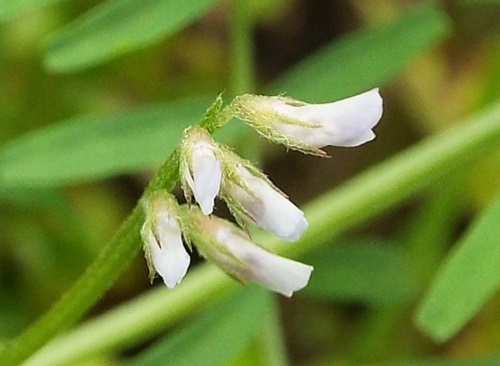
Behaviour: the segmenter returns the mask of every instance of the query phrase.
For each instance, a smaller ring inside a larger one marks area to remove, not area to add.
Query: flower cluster
[[[256,167],[213,139],[206,129],[195,125],[185,130],[180,149],[180,180],[188,205],[179,206],[176,201],[168,192],[161,190],[155,192],[145,199],[146,220],[141,231],[145,251],[151,274],[159,273],[169,289],[175,287],[186,274],[190,261],[189,255],[183,243],[190,249],[194,243],[201,254],[218,265],[226,272],[241,281],[257,282],[273,291],[289,296],[307,285],[313,267],[275,255],[254,243],[244,230],[248,224],[252,224],[270,232],[285,241],[293,242],[299,239],[308,226],[304,213]],[[372,140],[375,136],[372,130],[382,116],[382,101],[377,88],[365,93],[332,103],[320,105],[308,104],[288,98],[245,95],[238,97],[227,107],[230,117],[234,116],[245,121],[263,136],[272,141],[303,152],[316,155],[325,155],[321,148],[327,146],[356,146]],[[225,201],[239,225],[212,216],[216,196]],[[221,123],[216,112],[212,117]],[[199,207],[191,205],[194,198]]]

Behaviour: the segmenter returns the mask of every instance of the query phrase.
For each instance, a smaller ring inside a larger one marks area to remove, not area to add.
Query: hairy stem
[[[138,204],[116,234],[101,251],[96,259],[87,269],[77,282],[63,296],[55,305],[27,330],[15,339],[4,346],[0,351],[0,358],[3,366],[17,365],[26,359],[61,331],[68,328],[99,300],[124,270],[140,249],[140,240],[139,233],[144,220],[144,212]],[[177,149],[171,155],[153,178],[145,193],[148,194],[159,188],[164,188],[171,191],[178,180],[179,157]]]

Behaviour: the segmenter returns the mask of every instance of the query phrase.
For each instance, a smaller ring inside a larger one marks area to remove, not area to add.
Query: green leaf
[[[376,306],[394,305],[408,301],[415,294],[417,287],[416,279],[411,271],[408,261],[403,251],[387,243],[364,242],[327,248],[317,252],[304,261],[313,264],[315,269],[309,284],[301,293],[337,301],[357,301]]]
[[[461,0],[462,3],[469,4],[500,4],[500,0]]]
[[[375,28],[362,30],[348,35],[336,42],[322,49],[291,70],[272,85],[270,91],[275,94],[284,92],[295,98],[309,101],[326,102],[358,93],[383,84],[389,81],[399,74],[415,58],[443,39],[449,34],[450,26],[447,16],[433,2],[418,7],[397,21]]]
[[[417,315],[417,325],[427,334],[439,342],[447,340],[459,331],[481,308],[485,303],[500,288],[500,196],[477,220],[456,247],[440,270],[428,295],[425,299]]]
[[[46,207],[54,207],[60,203],[60,193],[55,190],[44,190],[28,188],[8,187],[0,187],[0,203],[11,205],[18,207],[26,207],[33,208],[33,206]]]
[[[253,287],[239,292],[228,300],[218,305],[204,316],[193,323],[168,336],[145,351],[126,366],[155,366],[159,365],[180,366],[190,366],[194,365],[217,366],[226,364],[235,358],[239,353],[243,351],[257,330],[262,324],[270,304],[270,294],[265,290],[257,287]]]
[[[500,356],[495,357],[480,359],[447,360],[422,360],[408,361],[392,363],[377,363],[372,366],[498,366],[500,363]]]
[[[30,133],[10,142],[0,150],[0,187],[28,187],[60,185],[82,180],[105,178],[112,175],[128,173],[160,164],[179,143],[183,129],[189,125],[197,123],[211,102],[209,98],[195,98],[167,104],[145,107],[113,114],[82,117],[71,120]]]
[[[45,58],[45,65],[50,69],[56,71],[74,71],[82,69],[98,64],[135,49],[144,48],[174,34],[203,15],[217,1],[213,0],[198,0],[194,1],[176,0],[119,0],[115,1],[107,1],[76,20],[57,33],[50,41],[47,48]]]
[[[13,0],[4,0],[0,2],[0,21],[5,21],[22,14],[23,12],[27,11],[47,5],[58,2],[63,1],[61,0]]]

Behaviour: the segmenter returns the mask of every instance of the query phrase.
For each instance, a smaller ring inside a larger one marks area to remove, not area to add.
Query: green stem
[[[0,357],[3,366],[16,365],[26,359],[61,331],[68,328],[75,322],[92,306],[101,298],[138,252],[140,245],[139,231],[144,221],[144,212],[138,204],[116,234],[102,250],[97,258],[74,285],[54,306],[35,323],[17,338],[3,347],[0,351]],[[178,151],[174,152],[154,177],[146,190],[145,195],[161,187],[171,190],[175,186],[178,176]]]
[[[95,340],[100,340],[105,349],[119,348],[125,344],[131,344],[144,340],[144,335],[158,334],[161,329],[158,324],[163,322],[174,323],[189,316],[195,311],[206,307],[237,289],[238,285],[215,266],[207,265],[190,272],[189,276],[174,291],[170,291],[162,286],[150,291],[146,294],[101,316],[94,321],[90,321],[67,334],[57,338],[24,364],[24,366],[50,366],[74,364],[95,354],[96,346],[102,350]],[[123,320],[127,319],[129,315],[133,315],[133,321],[124,324]],[[217,288],[212,287],[213,282],[218,284]]]
[[[231,34],[232,46],[231,91],[232,96],[253,92],[255,87],[255,75],[253,39],[252,40],[253,28],[253,22],[251,8],[248,0],[234,0],[232,3]],[[238,153],[251,161],[258,163],[261,161],[261,149],[259,145],[260,140],[256,133],[252,132],[250,133],[242,133],[237,141]]]
[[[500,103],[487,111],[466,121],[465,125],[431,138],[358,176],[339,188],[318,198],[306,206],[305,212],[310,224],[309,228],[299,242],[292,245],[284,243],[268,234],[254,235],[256,241],[272,248],[280,254],[296,257],[330,243],[333,237],[371,218],[414,194],[431,183],[462,167],[487,149],[497,148],[500,137]],[[31,365],[39,366],[64,364],[107,351],[130,346],[131,340],[145,340],[186,315],[191,303],[201,307],[207,301],[212,301],[236,288],[230,278],[215,270],[212,265],[205,265],[195,275],[189,274],[180,288],[168,293],[157,291],[110,312],[85,324],[51,344],[31,360]],[[175,315],[179,307],[182,315]]]
[[[61,299],[56,305],[31,327],[16,339],[0,349],[0,358],[3,366],[15,365],[23,361],[59,332],[68,327],[81,317],[103,294],[123,271],[140,248],[139,230],[144,220],[144,216],[141,207],[137,206],[115,236],[102,251],[99,257],[87,270],[80,279]],[[252,84],[253,73],[251,31],[251,23],[248,17],[247,3],[243,0],[235,2],[235,14],[233,27],[234,57],[234,78],[233,93],[247,90]],[[171,191],[178,179],[179,152],[175,150],[165,164],[152,179],[143,196],[143,198],[161,187]],[[226,108],[220,115],[221,120],[217,127],[221,127],[232,117],[230,108]],[[215,132],[213,128],[210,133]]]
[[[150,181],[143,195],[144,196],[148,195],[153,192],[159,189],[164,189],[171,192],[177,183],[179,176],[179,150],[175,149],[171,154],[166,161],[160,168]]]
[[[277,295],[274,295],[267,310],[266,317],[261,330],[258,335],[257,342],[259,353],[259,364],[262,365],[285,366],[288,364],[287,353],[285,348],[284,339],[278,304]]]
[[[72,325],[76,321],[101,297],[139,250],[137,234],[143,221],[142,210],[136,207],[132,213],[115,236],[101,252],[97,258],[68,292],[41,318],[16,339],[7,345],[0,353],[0,358],[5,366],[19,364],[42,346],[56,334]]]
[[[248,0],[236,0],[232,2],[233,10],[231,21],[232,58],[231,79],[231,94],[234,96],[250,92],[254,89],[254,75],[253,52],[253,44],[252,35],[253,27],[252,16]]]

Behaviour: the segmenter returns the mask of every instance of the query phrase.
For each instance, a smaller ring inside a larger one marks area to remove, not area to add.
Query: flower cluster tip
[[[185,129],[180,148],[180,179],[182,189],[189,205],[194,199],[199,206],[180,206],[171,194],[163,190],[156,191],[145,199],[146,219],[141,231],[146,256],[151,274],[157,272],[163,279],[168,288],[172,288],[181,282],[190,264],[190,257],[183,243],[183,238],[190,248],[191,242],[196,245],[201,254],[241,282],[257,282],[271,290],[288,297],[308,284],[313,267],[305,264],[281,257],[264,249],[252,241],[243,229],[250,223],[270,232],[285,241],[293,242],[298,241],[308,226],[304,213],[256,167],[226,147],[215,141],[209,132],[234,117],[244,120],[260,134],[271,141],[305,153],[322,156],[326,154],[321,148],[328,146],[358,146],[376,138],[373,129],[381,118],[383,105],[379,90],[375,88],[364,93],[331,103],[323,104],[310,104],[281,96],[273,97],[247,95],[237,96],[230,105],[223,109],[220,95],[202,120],[202,126],[193,126]],[[225,201],[240,227],[212,215],[217,196]]]

